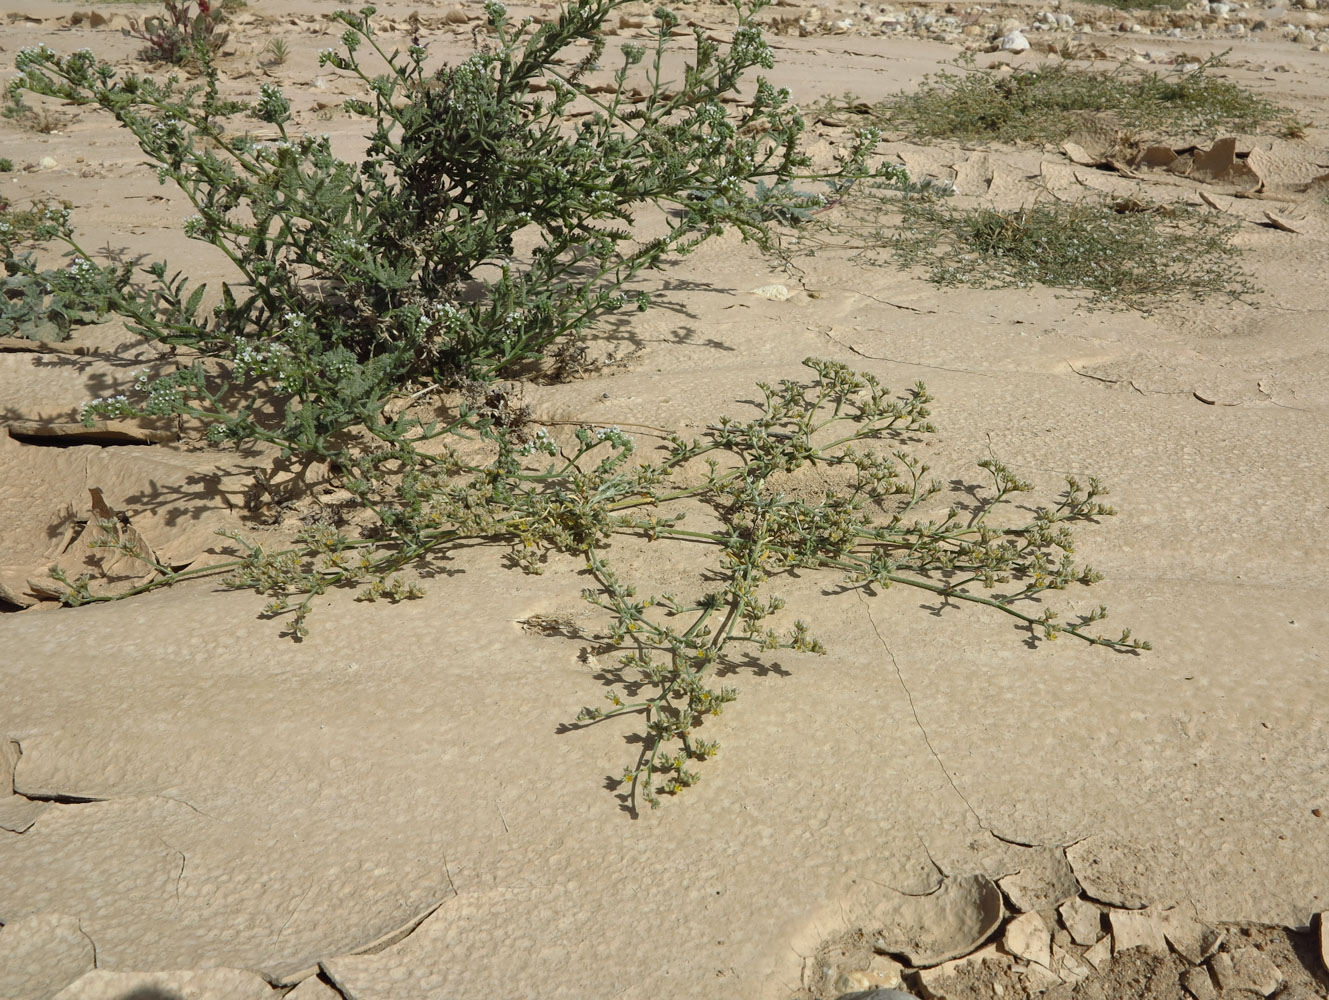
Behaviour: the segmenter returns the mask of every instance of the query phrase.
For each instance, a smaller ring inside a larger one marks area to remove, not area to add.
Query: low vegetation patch
[[[1218,293],[1238,297],[1256,290],[1234,261],[1238,252],[1230,240],[1239,226],[1183,206],[1153,204],[1134,200],[1041,203],[1009,212],[983,207],[963,209],[933,198],[912,198],[902,201],[903,220],[889,237],[889,246],[900,265],[925,267],[931,280],[939,284],[995,288],[1039,285],[1090,292],[1094,303],[1121,304],[1143,309],[1164,300]]]
[[[1152,10],[1158,8],[1173,10],[1181,10],[1189,6],[1188,0],[1088,0],[1090,2],[1121,10]]]
[[[1063,62],[1007,72],[971,70],[962,74],[944,73],[925,78],[918,90],[872,106],[847,100],[837,104],[838,111],[856,110],[880,126],[916,141],[953,140],[970,142],[1057,143],[1084,127],[1086,114],[1105,115],[1122,130],[1214,135],[1227,132],[1257,133],[1274,125],[1280,133],[1296,127],[1289,111],[1213,74],[1214,59],[1188,72],[1170,74],[1138,73],[1124,67],[1109,71],[1081,68]]]

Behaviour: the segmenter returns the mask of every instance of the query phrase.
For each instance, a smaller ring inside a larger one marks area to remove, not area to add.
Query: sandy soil
[[[422,600],[390,608],[329,596],[302,645],[280,641],[258,598],[203,582],[80,610],[57,609],[29,584],[71,548],[94,488],[177,566],[222,558],[217,527],[282,537],[329,486],[316,473],[296,481],[269,450],[210,451],[179,426],[80,428],[76,408],[163,359],[114,323],[83,329],[67,344],[0,343],[0,596],[12,610],[0,623],[0,998],[269,997],[417,1000],[439,997],[819,999],[894,981],[944,997],[1329,996],[1318,912],[1329,909],[1329,501],[1329,223],[1297,184],[1329,169],[1329,39],[1312,7],[1129,13],[1063,2],[1075,25],[1029,31],[1030,53],[988,54],[993,37],[1039,20],[1040,6],[776,7],[777,79],[805,102],[850,90],[871,101],[902,89],[971,48],[981,61],[1035,62],[1049,50],[1167,65],[1232,48],[1221,73],[1293,108],[1312,125],[1304,138],[1237,137],[1268,164],[1259,198],[1226,184],[1146,172],[1139,178],[1076,164],[1058,149],[885,146],[912,174],[954,183],[960,199],[1003,206],[1105,192],[1187,200],[1234,217],[1257,296],[1170,304],[1150,314],[1094,309],[1054,290],[940,290],[919,276],[824,251],[788,273],[731,237],[714,242],[661,275],[666,304],[592,340],[592,357],[616,359],[567,382],[523,388],[535,421],[700,430],[723,413],[741,414],[754,381],[796,377],[807,355],[842,359],[901,389],[923,378],[937,399],[933,466],[958,472],[992,451],[1046,490],[1068,472],[1105,477],[1121,515],[1085,532],[1082,554],[1107,575],[1091,594],[1157,649],[1132,657],[1057,642],[1031,650],[1008,622],[974,610],[941,612],[908,593],[827,595],[825,581],[794,579],[778,588],[832,641],[826,658],[785,656],[735,680],[742,694],[716,727],[724,748],[695,790],[633,821],[603,782],[623,764],[625,730],[559,731],[597,692],[582,642],[522,628],[532,616],[582,615],[575,565],[525,577],[485,548],[456,552]],[[0,120],[4,199],[68,199],[87,242],[165,258],[203,280],[223,275],[222,262],[179,233],[187,203],[152,177],[135,145],[103,115],[56,108],[63,122],[48,135]],[[269,79],[286,86],[304,128],[331,133],[338,153],[352,155],[362,127],[335,108],[351,86],[316,63],[337,34],[330,1],[250,2],[224,56],[226,86],[248,95]],[[119,19],[152,6],[0,2],[0,78],[21,46],[41,43],[134,61]],[[919,977],[872,945],[913,920],[960,957],[993,940],[976,961]],[[473,28],[441,4],[381,4],[401,41],[417,7],[436,53],[461,55]],[[689,587],[687,556],[650,549],[622,553],[642,577]],[[1080,937],[1057,908],[1071,899],[1093,910]],[[832,120],[810,137],[822,154],[846,135]],[[689,16],[724,32],[724,8],[697,4]],[[258,59],[272,36],[292,50],[280,67]],[[753,292],[776,282],[791,292],[782,302]]]

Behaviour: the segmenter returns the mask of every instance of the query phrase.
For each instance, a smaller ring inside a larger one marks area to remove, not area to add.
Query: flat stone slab
[[[42,913],[10,922],[0,929],[0,996],[17,1000],[46,1000],[94,967],[95,953],[93,941],[81,930],[78,918],[64,914]]]
[[[265,980],[251,971],[231,968],[207,968],[207,969],[145,973],[99,969],[87,973],[58,993],[53,1000],[124,1000],[135,997],[153,998],[178,997],[182,1000],[272,1000],[273,990]]]

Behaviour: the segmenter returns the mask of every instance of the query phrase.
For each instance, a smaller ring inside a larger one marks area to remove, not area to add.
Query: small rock
[[[1131,948],[1142,947],[1151,953],[1161,955],[1168,955],[1168,948],[1165,938],[1162,924],[1153,914],[1118,910],[1112,910],[1109,915],[1113,938],[1113,953],[1117,954]]]
[[[1063,984],[1061,977],[1050,970],[1038,964],[1030,964],[1021,971],[1031,991],[1040,993]]]
[[[892,988],[885,989],[872,989],[839,997],[838,1000],[920,1000],[916,995]]]
[[[443,15],[444,22],[450,24],[466,24],[469,20],[469,16],[465,10],[459,5],[454,5],[446,10]]]
[[[1252,947],[1245,947],[1234,950],[1231,954],[1232,977],[1226,984],[1220,976],[1220,984],[1225,992],[1230,989],[1249,991],[1268,997],[1277,991],[1284,981],[1283,975],[1274,963],[1259,949]]]
[[[1232,9],[1230,4],[1222,2],[1211,2],[1208,6],[1208,10],[1211,15],[1222,17],[1226,16]]]
[[[1111,940],[1110,936],[1104,936],[1101,940],[1087,950],[1083,956],[1095,969],[1100,970],[1107,964],[1111,956]]]
[[[39,164],[40,168],[44,170],[50,170],[55,169],[58,165],[57,161],[52,156],[45,156],[40,159]]]
[[[1075,943],[1086,947],[1097,943],[1102,937],[1102,915],[1098,907],[1083,898],[1075,897],[1062,904],[1058,909],[1062,923]]]
[[[868,991],[900,987],[903,983],[903,966],[885,956],[874,956],[867,969],[855,970],[839,973],[833,984],[833,991],[838,994],[855,991]]]
[[[659,20],[652,15],[621,15],[619,19],[619,28],[632,29],[654,28],[658,26]]]
[[[1003,940],[1005,949],[1017,957],[1037,964],[1047,969],[1051,969],[1051,933],[1046,923],[1036,912],[1029,912],[1012,919],[1007,925]]]
[[[1057,973],[1063,983],[1074,984],[1088,977],[1091,973],[1092,969],[1071,953],[1057,945],[1053,945],[1052,950],[1053,971]]]
[[[1213,928],[1195,919],[1178,908],[1173,908],[1160,914],[1160,920],[1165,937],[1174,950],[1192,965],[1199,965],[1219,947],[1224,936]]]
[[[774,301],[785,301],[790,298],[791,294],[790,289],[786,286],[782,284],[770,284],[752,290],[752,293],[766,299]]]
[[[1232,957],[1228,952],[1218,952],[1207,961],[1213,976],[1217,982],[1219,989],[1225,991],[1235,985],[1236,979],[1235,969]]]
[[[1217,1000],[1218,995],[1210,976],[1207,970],[1201,967],[1188,969],[1182,974],[1182,985],[1194,1000]]]
[[[1000,51],[1007,51],[1017,53],[1027,51],[1030,47],[1030,42],[1021,31],[1017,30],[1010,33],[1002,37],[998,43]]]

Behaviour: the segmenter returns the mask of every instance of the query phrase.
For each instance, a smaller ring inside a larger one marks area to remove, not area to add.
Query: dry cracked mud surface
[[[808,355],[841,359],[899,389],[926,379],[941,432],[926,457],[939,468],[963,468],[992,451],[1043,488],[1069,473],[1102,475],[1121,514],[1082,533],[1084,554],[1107,578],[1090,594],[1157,648],[1135,657],[1053,642],[1031,650],[1006,621],[891,590],[868,601],[798,578],[779,588],[832,642],[825,658],[788,656],[736,680],[742,695],[721,720],[723,753],[690,793],[632,821],[603,783],[623,755],[622,730],[559,731],[596,692],[582,643],[521,625],[578,613],[584,578],[568,563],[526,577],[483,548],[454,552],[421,600],[386,608],[328,594],[306,642],[280,641],[258,597],[205,580],[115,603],[62,610],[44,573],[55,562],[86,569],[81,539],[95,494],[174,567],[226,559],[218,528],[280,538],[337,493],[325,469],[292,469],[272,449],[212,450],[179,423],[82,426],[78,406],[172,360],[112,322],[80,329],[65,343],[0,340],[0,870],[0,997],[15,1000],[573,998],[820,999],[891,985],[936,998],[1304,998],[1329,996],[1329,709],[1329,209],[1306,186],[1329,169],[1329,43],[1315,1],[1124,12],[1093,4],[780,5],[769,9],[779,81],[805,103],[850,90],[873,101],[915,84],[962,54],[1025,65],[1059,55],[1168,67],[1230,49],[1219,73],[1290,107],[1309,125],[1303,137],[1234,136],[1227,165],[1192,177],[1147,164],[1106,169],[1104,149],[890,142],[882,148],[912,174],[954,186],[958,203],[1004,207],[1094,194],[1184,201],[1232,219],[1256,295],[1169,303],[1152,312],[1086,309],[1083,298],[1049,289],[938,289],[921,275],[823,250],[787,272],[732,237],[709,244],[659,275],[667,303],[591,340],[596,364],[575,380],[524,388],[535,423],[697,431],[750,398],[754,381],[797,377]],[[1,199],[68,199],[87,242],[160,256],[206,280],[221,264],[179,230],[189,206],[143,167],[139,149],[98,113],[64,108],[58,129],[40,134],[0,120]],[[250,96],[271,79],[293,99],[298,127],[331,134],[339,155],[352,155],[364,127],[337,109],[352,87],[316,63],[338,34],[331,1],[251,3],[236,17],[222,62],[225,86]],[[21,46],[86,47],[130,67],[137,44],[118,29],[153,5],[0,0],[0,82]],[[468,52],[480,5],[382,3],[388,38],[406,43],[411,13],[440,57]],[[687,15],[722,37],[733,17],[720,5],[691,4]],[[138,569],[106,560],[93,566],[109,590],[133,585]],[[641,572],[666,583],[680,571],[670,556],[641,552]],[[832,115],[809,136],[823,154],[848,135]],[[615,30],[625,40],[642,34],[645,4]],[[291,49],[284,65],[260,57],[273,36]],[[1028,51],[991,51],[1018,28]]]

